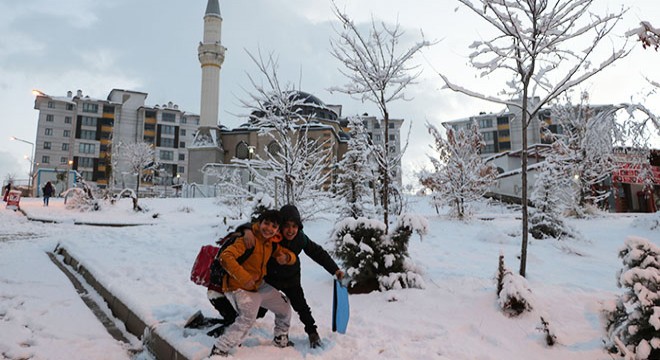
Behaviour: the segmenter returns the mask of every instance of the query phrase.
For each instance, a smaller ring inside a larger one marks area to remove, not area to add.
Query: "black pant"
[[[317,328],[309,306],[306,301],[302,287],[299,285],[296,286],[278,289],[281,291],[289,298],[293,310],[297,312],[300,320],[304,325],[305,332],[308,334],[315,333],[317,332]]]

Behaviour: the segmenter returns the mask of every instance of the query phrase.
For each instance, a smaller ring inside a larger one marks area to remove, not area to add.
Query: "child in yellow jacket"
[[[282,239],[278,231],[282,220],[279,212],[275,210],[269,210],[262,213],[257,223],[253,225],[252,231],[256,238],[256,242],[253,253],[240,265],[236,259],[245,253],[246,248],[242,238],[238,239],[220,254],[220,261],[228,274],[223,280],[223,293],[235,304],[238,315],[236,319],[217,340],[210,355],[228,356],[230,350],[239,345],[255,322],[259,307],[263,307],[275,313],[275,324],[273,345],[283,347],[294,345],[288,339],[288,332],[290,324],[291,310],[288,299],[274,288],[263,281],[266,271],[268,261],[272,256],[278,263],[291,265],[295,263],[296,255],[285,247],[274,245]]]

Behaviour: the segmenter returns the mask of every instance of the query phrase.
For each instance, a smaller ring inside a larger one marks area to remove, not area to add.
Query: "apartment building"
[[[134,187],[136,180],[126,164],[118,155],[117,148],[124,144],[143,141],[154,145],[159,171],[143,174],[146,185],[171,184],[174,178],[186,176],[185,161],[187,155],[186,142],[191,141],[199,122],[199,116],[181,111],[172,103],[150,106],[145,105],[147,93],[127,90],[113,89],[105,100],[85,96],[80,89],[74,96],[71,91],[64,96],[51,96],[39,91],[36,95],[34,108],[39,111],[35,149],[33,182],[35,186],[33,194],[38,195],[42,186],[48,181],[54,183],[58,192],[71,187],[79,176],[101,188],[112,187]]]

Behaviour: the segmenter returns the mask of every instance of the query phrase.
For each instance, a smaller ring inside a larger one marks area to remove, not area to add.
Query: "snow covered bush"
[[[620,251],[619,256],[623,261],[623,268],[619,271],[617,285],[622,288],[626,288],[626,292],[617,299],[614,309],[605,310],[607,336],[606,345],[611,353],[618,353],[628,359],[660,359],[660,247],[643,238],[630,236],[625,240],[625,247]]]
[[[550,237],[559,239],[565,236],[573,236],[574,230],[569,227],[562,219],[562,215],[565,205],[560,195],[565,187],[571,185],[566,183],[565,179],[556,163],[549,157],[543,164],[540,172],[537,178],[531,197],[534,208],[530,209],[530,232],[535,239],[542,239]]]
[[[413,270],[408,260],[408,242],[414,230],[421,235],[427,233],[428,225],[425,219],[414,215],[401,214],[396,227],[390,235],[386,234],[385,225],[380,221],[361,217],[357,219],[350,217],[338,222],[335,226],[332,237],[334,241],[334,253],[341,261],[350,279],[349,289],[350,293],[366,293],[377,290],[383,291],[392,289],[409,288],[424,288],[424,282],[420,275]]]
[[[99,204],[97,200],[92,197],[86,192],[82,189],[78,188],[71,188],[63,193],[62,195],[65,199],[65,208],[71,210],[78,210],[82,212],[95,211],[99,209]]]
[[[497,281],[498,299],[498,304],[505,314],[511,317],[518,316],[524,312],[528,312],[532,310],[533,299],[532,294],[526,279],[520,275],[512,272],[505,266],[502,253],[500,254],[498,272],[496,277]]]

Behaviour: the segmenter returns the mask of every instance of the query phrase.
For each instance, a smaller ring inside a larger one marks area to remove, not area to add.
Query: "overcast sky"
[[[164,104],[171,101],[187,111],[199,113],[201,71],[197,56],[197,45],[201,41],[206,0],[124,0],[102,1],[76,0],[0,0],[0,106],[3,116],[0,132],[0,178],[4,180],[8,173],[26,179],[30,162],[23,157],[31,152],[31,145],[9,140],[12,135],[34,143],[38,115],[31,90],[36,88],[52,96],[64,96],[68,90],[81,90],[90,97],[105,98],[113,88],[136,90],[148,93],[147,105]],[[315,95],[328,104],[343,104],[343,115],[362,113],[378,114],[374,105],[359,103],[342,94],[329,94],[327,88],[346,83],[338,72],[339,63],[329,55],[329,41],[337,24],[332,13],[329,0],[273,0],[221,1],[220,5],[223,19],[222,43],[228,49],[221,73],[220,92],[220,123],[231,128],[245,122],[239,101],[250,87],[246,73],[256,74],[256,68],[247,57],[246,52],[273,52],[279,59],[279,78]],[[437,44],[415,60],[424,68],[419,83],[410,87],[407,93],[414,101],[391,103],[391,116],[413,122],[411,144],[404,158],[404,182],[412,182],[412,172],[425,164],[431,140],[425,129],[425,121],[433,123],[465,117],[484,111],[499,111],[503,107],[478,101],[442,88],[443,83],[434,71],[445,72],[455,82],[476,88],[495,91],[503,87],[500,80],[479,78],[477,72],[468,65],[469,46],[474,39],[491,39],[492,33],[488,25],[454,0],[364,0],[356,1],[338,0],[339,6],[358,22],[369,22],[371,17],[391,23],[399,21],[411,40],[419,39],[421,29],[428,40],[438,40]],[[629,56],[581,87],[590,92],[592,103],[600,104],[642,100],[651,89],[644,77],[660,82],[660,53],[636,45]],[[615,11],[624,5],[630,8],[617,30],[622,35],[645,19],[658,27],[660,23],[660,6],[656,0],[595,0],[594,12],[602,14],[609,9]],[[660,114],[660,94],[646,98],[645,105]],[[610,41],[616,45],[622,38]]]

